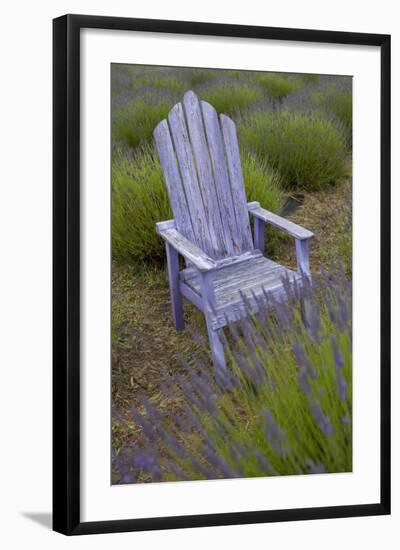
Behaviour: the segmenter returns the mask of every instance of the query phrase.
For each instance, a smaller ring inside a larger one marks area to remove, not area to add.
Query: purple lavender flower
[[[311,406],[311,410],[315,421],[322,432],[327,436],[332,435],[334,431],[329,419],[322,411],[321,407],[319,402],[314,402]]]
[[[298,380],[301,391],[306,394],[306,396],[310,398],[312,395],[312,391],[311,386],[308,379],[307,372],[303,367],[299,371],[298,376]]]
[[[332,334],[330,338],[334,356],[335,362],[336,378],[338,395],[341,400],[345,402],[347,395],[347,385],[346,381],[342,375],[342,368],[344,364],[344,360],[342,355],[338,347],[336,339]]]
[[[316,379],[317,375],[315,370],[311,364],[305,352],[303,346],[297,341],[293,341],[292,347],[297,363],[299,367],[304,367],[305,371],[311,378]]]
[[[327,472],[326,468],[323,463],[316,464],[312,461],[310,459],[307,463],[309,468],[310,473],[315,474],[322,474]]]
[[[265,437],[272,447],[277,455],[281,457],[283,453],[281,443],[285,438],[285,434],[277,424],[274,419],[270,411],[264,406],[263,411],[264,418],[266,422],[266,427],[264,431]]]

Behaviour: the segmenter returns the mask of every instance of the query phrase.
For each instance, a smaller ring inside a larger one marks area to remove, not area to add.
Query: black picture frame
[[[53,530],[70,535],[256,523],[378,515],[390,514],[390,36],[386,35],[207,23],[79,15],[66,15],[53,20],[53,296]],[[213,514],[90,522],[81,522],[80,517],[80,31],[85,28],[247,38],[370,46],[379,46],[381,51],[381,169],[380,177],[381,209],[381,266],[381,362],[380,366],[381,432],[380,462],[381,466],[381,493],[379,502],[356,505]]]

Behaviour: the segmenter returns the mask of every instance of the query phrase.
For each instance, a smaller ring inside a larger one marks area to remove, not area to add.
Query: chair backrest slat
[[[210,235],[213,251],[213,257],[217,259],[227,256],[230,250],[226,244],[226,237],[224,233],[218,199],[216,191],[214,177],[210,155],[205,133],[200,103],[197,96],[193,92],[189,92],[185,94],[183,102],[189,134],[192,149],[198,178],[198,182],[202,198],[207,224],[210,230]]]
[[[243,251],[248,250],[253,248],[249,218],[247,207],[247,201],[245,193],[243,176],[241,167],[239,147],[235,125],[233,121],[228,116],[221,114],[220,119],[225,146],[227,163],[231,186],[231,190],[236,214],[237,225],[242,229],[240,235],[242,240],[241,245]]]
[[[170,112],[168,116],[168,121],[169,125],[175,152],[179,167],[188,209],[196,239],[196,242],[207,254],[211,254],[210,245],[210,233],[206,218],[201,194],[198,182],[195,164],[186,124],[181,103],[177,103]]]
[[[221,221],[224,231],[227,250],[229,255],[238,255],[242,250],[240,233],[236,221],[236,215],[234,207],[230,181],[226,163],[223,138],[219,122],[218,116],[213,106],[206,102],[201,101],[205,129],[213,170],[214,181],[221,217]]]
[[[182,233],[190,240],[196,242],[196,240],[187,203],[183,184],[181,178],[167,121],[163,119],[154,132],[154,137],[158,151],[160,162],[164,176],[171,205],[174,215],[177,229]]]
[[[252,241],[235,125],[231,119],[221,114],[220,121],[214,108],[206,102],[200,102],[194,92],[190,91],[185,94],[183,103],[176,104],[168,115],[168,120],[161,121],[154,131],[154,137],[166,183],[171,205],[178,230],[204,250],[207,254],[216,259],[238,255],[254,248]]]

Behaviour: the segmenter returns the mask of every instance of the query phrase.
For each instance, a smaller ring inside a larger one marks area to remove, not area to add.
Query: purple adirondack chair
[[[187,91],[182,102],[173,107],[168,116],[157,125],[153,134],[167,188],[174,219],[157,223],[156,231],[165,240],[173,320],[176,330],[184,329],[182,297],[185,297],[204,313],[214,364],[217,368],[225,369],[226,365],[221,332],[223,326],[257,310],[257,296],[263,296],[270,291],[276,300],[285,296],[282,279],[286,276],[292,284],[301,284],[301,272],[309,274],[308,242],[314,233],[262,208],[258,202],[247,203],[245,193],[235,124],[228,116],[218,114],[209,103],[199,100],[194,91]],[[294,272],[264,257],[265,224],[270,224],[287,232],[295,238],[298,271]],[[179,271],[179,254],[186,260],[186,267]],[[251,233],[249,213],[254,217],[254,239]]]

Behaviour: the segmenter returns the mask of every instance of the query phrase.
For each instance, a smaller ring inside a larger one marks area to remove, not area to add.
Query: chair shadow
[[[22,516],[29,519],[50,530],[52,529],[52,514],[48,512],[22,512]]]

